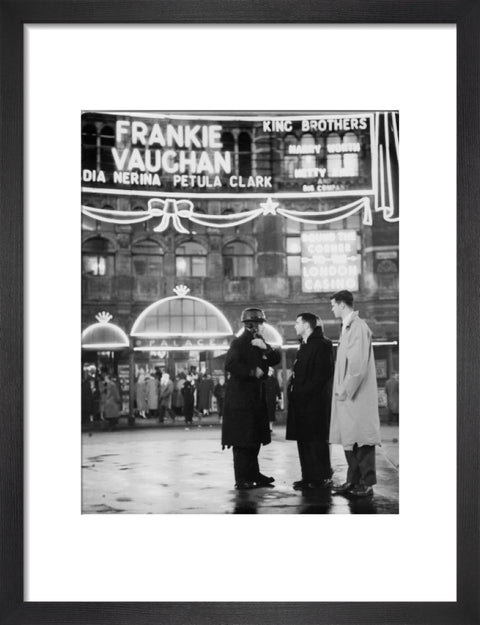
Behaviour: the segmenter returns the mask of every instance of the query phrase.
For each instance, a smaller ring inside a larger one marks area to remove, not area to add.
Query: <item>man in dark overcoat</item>
[[[302,479],[293,483],[294,489],[327,488],[331,486],[332,469],[330,460],[329,435],[334,366],[332,342],[324,336],[318,317],[312,313],[305,312],[296,317],[295,330],[301,342],[296,358],[288,388],[288,411],[286,436],[287,440],[296,440],[297,444],[302,475]]]
[[[263,380],[267,375],[269,367],[278,364],[281,355],[262,339],[262,324],[266,319],[263,311],[256,308],[247,308],[242,313],[241,319],[245,327],[244,332],[233,340],[226,355],[225,369],[230,375],[226,387],[222,428],[222,447],[233,447],[233,457],[235,480],[235,487],[240,490],[269,485],[275,480],[260,473],[258,459],[260,447],[271,442],[270,431]]]

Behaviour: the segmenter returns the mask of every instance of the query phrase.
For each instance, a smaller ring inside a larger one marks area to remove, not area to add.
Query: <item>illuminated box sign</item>
[[[202,338],[172,337],[160,338],[137,338],[134,342],[134,349],[138,351],[214,351],[223,349],[228,350],[230,342],[227,338],[221,337],[217,338],[209,337]]]
[[[186,193],[202,195],[230,195],[286,193],[301,196],[324,194],[340,195],[357,191],[364,195],[372,192],[372,166],[371,151],[373,127],[371,114],[354,114],[293,116],[289,118],[241,117],[192,117],[177,115],[98,114],[91,112],[82,116],[82,182],[84,186],[102,189],[130,189],[168,193],[170,197],[185,197]]]
[[[302,232],[301,237],[301,260],[302,292],[332,293],[339,290],[346,289],[352,291],[358,291],[359,287],[358,277],[361,265],[361,258],[357,248],[357,234],[355,230],[338,230],[334,231],[322,231]]]

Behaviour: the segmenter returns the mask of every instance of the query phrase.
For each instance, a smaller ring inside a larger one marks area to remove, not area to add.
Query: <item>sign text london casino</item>
[[[314,115],[286,118],[212,118],[163,116],[157,117],[126,116],[118,115],[101,115],[101,121],[115,130],[109,146],[101,145],[101,155],[108,149],[112,153],[95,169],[83,168],[81,182],[91,184],[100,189],[114,186],[170,192],[230,193],[272,193],[285,191],[306,194],[319,191],[338,192],[369,188],[372,184],[370,151],[372,126],[372,115]],[[366,161],[362,179],[356,180],[329,173],[326,163],[327,157],[332,154],[342,155],[354,153]],[[239,168],[242,149],[225,139],[226,133],[240,133],[245,130],[253,139],[255,157],[248,160]],[[351,139],[330,143],[327,138],[332,133]],[[286,159],[294,160],[288,169],[284,166]],[[308,132],[308,141],[301,140]]]

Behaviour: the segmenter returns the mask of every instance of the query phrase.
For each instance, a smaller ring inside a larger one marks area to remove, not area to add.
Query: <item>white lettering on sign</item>
[[[326,168],[300,168],[294,170],[294,177],[297,178],[319,178],[317,177],[324,178],[327,172]]]
[[[105,183],[106,179],[105,174],[103,170],[97,171],[93,170],[85,169],[82,172],[82,182],[94,182]]]
[[[361,258],[358,252],[357,234],[355,230],[341,230],[337,231],[319,231],[305,232],[301,234],[302,292],[328,292],[334,290],[347,289],[353,291],[358,290],[358,277],[361,265]]]
[[[331,144],[327,145],[327,153],[353,153],[360,152],[361,147],[359,143],[341,143],[343,144],[337,143],[339,144]]]
[[[176,349],[183,350],[187,348],[191,349],[192,351],[197,350],[201,351],[228,348],[229,342],[228,338],[218,337],[220,338],[208,337],[191,338],[183,337],[171,337],[167,338],[147,339],[137,339],[134,344],[138,348],[146,348],[152,351],[164,350],[173,351]]]
[[[267,120],[263,121],[263,132],[291,132],[293,128],[292,121],[288,120],[277,120],[273,119],[271,120]]]
[[[149,125],[142,121],[118,120],[116,124],[116,142],[120,144],[128,141],[129,136],[132,145],[140,144],[146,147],[156,145],[163,147],[192,148],[205,149],[209,148],[218,149],[223,147],[221,136],[222,127],[218,125],[175,125],[168,123],[163,127],[157,122]]]
[[[315,154],[319,155],[321,153],[322,147],[321,145],[288,145],[288,154],[308,154],[310,155]]]
[[[348,131],[361,130],[366,130],[368,126],[368,121],[366,117],[354,118],[347,118],[323,118],[316,120],[303,120],[301,127],[303,132],[310,132],[314,131],[327,132]]]
[[[222,182],[220,177],[216,176],[212,178],[210,176],[202,175],[191,175],[183,174],[181,175],[177,174],[173,176],[173,186],[183,188],[217,188],[222,186]]]
[[[210,154],[204,151],[200,152],[193,151],[187,152],[168,149],[164,151],[158,149],[152,150],[146,149],[142,151],[138,148],[131,149],[127,148],[120,151],[113,146],[112,153],[116,169],[120,171],[131,171],[137,169],[141,171],[156,172],[162,172],[171,174],[188,172],[195,173],[219,174],[223,173],[230,174],[232,167],[231,152],[214,152]]]
[[[229,180],[230,186],[240,188],[249,188],[253,187],[260,188],[272,188],[271,176],[251,176],[247,177],[239,176],[231,176]]]
[[[137,185],[162,186],[161,180],[158,174],[132,172],[117,171],[113,173],[113,180],[115,184],[133,185]]]

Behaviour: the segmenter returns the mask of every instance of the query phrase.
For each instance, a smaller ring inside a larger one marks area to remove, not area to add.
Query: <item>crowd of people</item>
[[[223,411],[226,389],[226,375],[214,377],[208,372],[198,373],[195,367],[179,372],[172,380],[169,373],[158,367],[151,370],[140,367],[135,381],[134,404],[134,416],[144,419],[157,419],[160,423],[177,421],[183,419],[186,426],[193,425],[194,419],[200,425],[203,418],[214,414],[220,423],[223,417]],[[102,420],[106,429],[112,429],[118,422],[122,409],[122,394],[120,381],[107,366],[97,368],[94,364],[85,368],[82,383],[82,420],[84,424]],[[271,398],[268,403],[270,422],[274,421],[276,408],[280,395],[280,387],[272,369],[267,381]]]
[[[202,418],[210,415],[213,408],[213,397],[216,401],[216,411],[220,422],[223,412],[223,403],[225,395],[225,375],[214,379],[210,373],[198,373],[193,366],[189,371],[181,371],[172,380],[169,373],[157,368],[152,373],[141,368],[135,384],[135,402],[138,415],[143,418],[155,417],[162,423],[168,419],[175,423],[177,417],[183,418],[186,425],[192,424],[194,415],[200,424]]]

